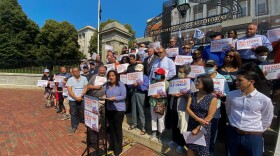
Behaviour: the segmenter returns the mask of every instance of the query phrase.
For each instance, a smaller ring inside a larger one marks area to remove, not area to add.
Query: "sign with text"
[[[177,57],[175,56],[179,55],[179,48],[168,48],[167,47],[166,52],[167,57]]]
[[[280,28],[275,29],[269,30],[267,32],[267,36],[270,42],[277,41],[280,39]]]
[[[120,81],[125,84],[127,84],[127,75],[125,74],[120,74]]]
[[[99,132],[99,117],[98,115],[87,110],[84,110],[84,117],[85,125],[89,127],[91,129],[97,132]]]
[[[55,84],[54,81],[49,81],[50,86],[51,88],[55,88]]]
[[[47,87],[48,83],[48,80],[38,80],[37,85],[39,87]]]
[[[168,94],[172,94],[185,93],[189,91],[190,91],[190,79],[176,79],[178,80],[173,80],[169,82],[169,89]]]
[[[205,72],[205,70],[203,66],[191,65],[191,71],[188,76],[188,77],[193,78],[194,78],[198,75],[206,73]]]
[[[112,52],[113,48],[113,47],[109,45],[105,45],[105,51],[111,50]]]
[[[217,94],[224,94],[225,81],[227,81],[225,79],[221,78],[213,78],[214,86],[214,92]]]
[[[95,86],[99,86],[100,84],[100,86],[107,82],[107,78],[106,77],[96,76],[96,78],[94,84]]]
[[[127,73],[127,84],[130,85],[136,82],[143,82],[143,72],[134,72],[132,73]]]
[[[54,78],[54,82],[59,82],[59,83],[64,81],[65,76],[61,76],[55,75]]]
[[[175,59],[175,65],[180,65],[189,64],[193,61],[192,56],[178,55],[177,55]]]
[[[151,84],[149,85],[148,96],[160,94],[164,94],[165,93],[166,95],[165,82],[156,82],[158,83]]]
[[[124,63],[126,64],[121,64],[116,66],[118,74],[119,73],[121,73],[126,72],[127,68],[129,65],[128,63]]]
[[[232,38],[226,38],[228,39],[215,40],[211,41],[211,46],[209,47],[211,47],[210,51],[213,52],[221,52],[228,51],[230,50],[230,46],[233,42]]]
[[[105,65],[107,68],[107,72],[111,70],[115,70],[115,65],[113,64],[107,64]]]
[[[280,79],[280,62],[279,64],[263,65],[262,69],[263,71],[264,74],[265,72],[265,78],[268,80]]]
[[[123,55],[119,55],[117,58],[118,61],[122,61],[121,60],[124,56],[128,56],[128,54],[121,54]]]
[[[84,99],[85,110],[87,110],[97,114],[99,113],[99,109],[98,98],[93,97],[88,95],[86,95],[85,94]]]
[[[250,49],[254,47],[262,46],[262,38],[260,37],[255,37],[257,38],[253,38],[242,40],[237,40],[236,45],[237,43],[237,50],[246,49]]]

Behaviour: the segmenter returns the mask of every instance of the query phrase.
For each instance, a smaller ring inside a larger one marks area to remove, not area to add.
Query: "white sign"
[[[205,70],[203,66],[191,65],[191,71],[188,76],[188,77],[193,78],[194,78],[198,75],[206,73],[205,72]]]
[[[149,85],[148,96],[160,94],[163,95],[165,94],[166,96],[165,82],[156,82],[158,83],[151,84]]]
[[[134,72],[132,73],[127,73],[127,84],[130,85],[136,82],[143,82],[143,72]]]
[[[65,87],[63,87],[63,91],[62,95],[64,96],[68,96],[68,89]]]
[[[189,64],[193,61],[192,56],[178,55],[177,55],[175,59],[175,65],[180,65]]]
[[[221,78],[213,78],[214,86],[214,93],[219,94],[224,94],[225,81],[227,81],[225,79]]]
[[[38,80],[37,85],[39,87],[47,87],[48,83],[48,80]]]
[[[154,42],[149,44],[149,48],[153,48],[156,49],[160,48],[160,42]]]
[[[111,70],[115,70],[115,65],[113,64],[105,64],[107,65],[103,65],[107,67],[107,72]]]
[[[94,84],[96,86],[100,86],[107,82],[107,78],[106,77],[96,76],[96,78]]]
[[[124,56],[128,56],[128,54],[121,54],[123,55],[119,55],[117,58],[118,61],[122,61],[121,60]]]
[[[144,60],[147,56],[148,58],[148,53],[145,52],[146,48],[139,48],[138,53],[137,53],[140,57],[141,62],[144,62]]]
[[[229,38],[225,39],[215,40],[211,41],[211,46],[209,47],[211,47],[210,51],[213,52],[218,52],[229,51],[231,47],[230,48],[230,44],[234,43],[233,42],[233,39],[232,38]]]
[[[54,82],[59,82],[59,83],[64,81],[65,76],[61,76],[55,75],[54,78]]]
[[[173,80],[169,82],[169,87],[168,94],[186,93],[186,92],[190,91],[190,79],[176,79],[178,80]]]
[[[91,96],[85,95],[84,98],[84,104],[85,110],[87,110],[97,114],[99,114],[99,109],[98,98],[93,97]]]
[[[55,84],[54,81],[49,81],[50,85],[50,88],[55,88]]]
[[[126,72],[127,68],[129,65],[128,63],[124,63],[126,64],[121,64],[116,66],[118,74],[119,73],[121,73]]]
[[[179,55],[179,48],[167,48],[166,51],[167,57],[177,57],[175,56]]]
[[[264,74],[265,72],[265,76],[267,80],[280,79],[280,62],[279,64],[263,65],[262,69],[263,71]]]
[[[120,81],[125,84],[127,84],[127,75],[125,74],[120,74]]]
[[[188,131],[186,132],[184,132],[183,135],[186,143],[189,144],[195,144],[197,145],[206,146],[206,142],[204,134],[200,131],[199,132],[197,135],[193,135],[192,132]]]
[[[270,42],[277,41],[280,39],[280,28],[275,29],[269,30],[267,32],[267,36]]]
[[[99,117],[98,115],[86,110],[84,110],[84,117],[85,125],[97,132],[99,132]]]
[[[71,88],[73,89],[73,93],[74,93],[76,97],[81,97],[83,92],[84,88]]]
[[[246,49],[250,49],[255,47],[262,46],[262,38],[260,37],[256,37],[258,38],[253,38],[242,40],[237,40],[237,50]]]
[[[112,52],[113,48],[113,47],[109,45],[105,45],[105,51],[111,50]]]

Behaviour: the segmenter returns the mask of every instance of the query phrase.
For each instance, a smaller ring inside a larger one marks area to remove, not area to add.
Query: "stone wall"
[[[32,87],[33,88],[40,88],[36,86],[37,82],[37,80],[40,80],[42,76],[42,74],[31,74],[13,73],[0,73],[0,86],[11,86],[28,88]]]

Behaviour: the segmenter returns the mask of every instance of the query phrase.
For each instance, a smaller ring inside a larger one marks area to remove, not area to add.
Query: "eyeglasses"
[[[158,52],[158,54],[162,54],[164,52]]]

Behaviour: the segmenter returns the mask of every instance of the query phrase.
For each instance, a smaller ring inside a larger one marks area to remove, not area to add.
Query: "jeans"
[[[82,101],[80,102],[73,101],[69,101],[70,108],[71,122],[71,127],[77,129],[78,127],[78,125],[81,120],[82,103]]]

